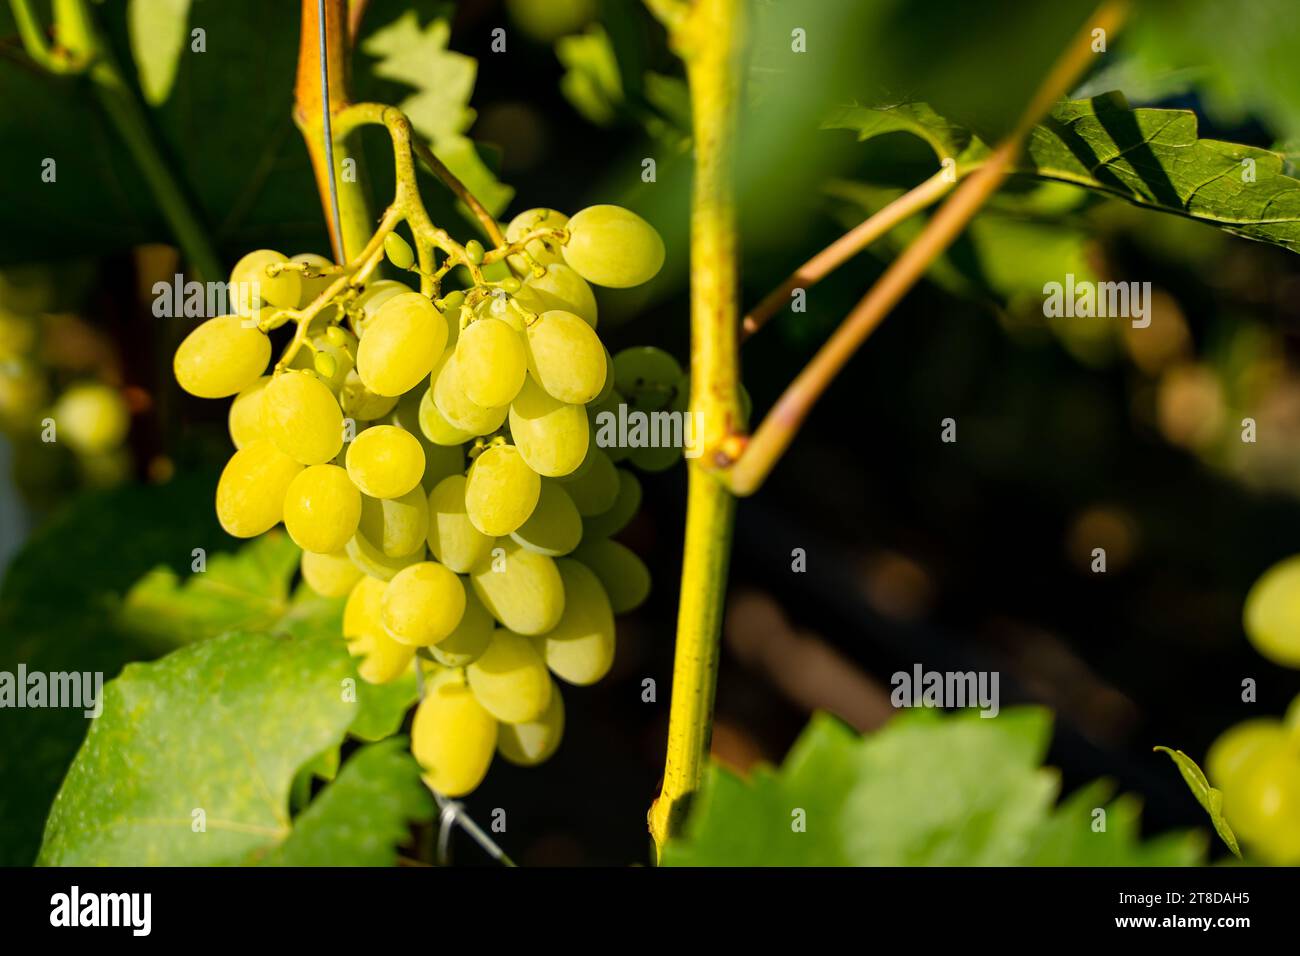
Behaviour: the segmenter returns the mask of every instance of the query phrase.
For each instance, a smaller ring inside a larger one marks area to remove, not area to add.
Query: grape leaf
[[[406,749],[406,739],[398,737],[364,747],[349,759],[339,774],[293,822],[293,830],[281,845],[272,850],[262,862],[270,866],[391,866],[397,861],[394,847],[407,837],[410,822],[430,822],[434,812],[433,798],[421,780],[419,767]]]
[[[49,865],[210,865],[254,863],[290,836],[289,791],[297,769],[340,740],[355,716],[355,706],[344,701],[343,682],[355,672],[341,642],[235,632],[181,648],[156,662],[131,664],[105,688],[103,713],[95,720],[51,808],[38,863]],[[205,820],[202,829],[195,823],[200,809]]]
[[[127,17],[131,46],[142,90],[148,104],[157,105],[166,100],[171,91],[177,71],[179,59],[188,36],[188,18],[191,0],[129,0]]]
[[[402,676],[386,684],[372,684],[358,678],[356,685],[357,715],[348,731],[354,736],[365,741],[377,741],[393,735],[401,726],[407,711],[418,700],[418,692],[413,668],[408,669]]]
[[[1232,829],[1223,813],[1223,792],[1212,786],[1199,766],[1183,752],[1159,745],[1154,750],[1167,753],[1175,763],[1181,775],[1198,801],[1209,815],[1215,830],[1234,855],[1240,858],[1241,854],[1238,842]]]
[[[555,54],[566,70],[560,81],[560,90],[577,111],[591,123],[601,126],[611,125],[617,117],[624,95],[619,67],[609,36],[599,24],[592,24],[584,33],[561,37],[555,43]]]
[[[1016,169],[1018,173],[1074,184],[1146,207],[1207,222],[1234,234],[1300,251],[1300,181],[1285,175],[1282,155],[1255,147],[1197,138],[1198,117],[1188,110],[1131,109],[1121,94],[1115,93],[1057,104],[1047,119],[1032,130]],[[956,156],[952,150],[960,141],[949,122],[919,103],[883,110],[857,105],[842,108],[827,117],[823,127],[855,130],[861,140],[902,129],[922,136],[940,159],[955,158],[957,176],[967,175],[987,158],[987,146],[974,135]]]
[[[1050,733],[1050,716],[1039,708],[1016,708],[988,720],[970,712],[948,717],[925,711],[904,713],[876,734],[861,738],[829,715],[816,714],[779,769],[758,768],[747,782],[713,763],[681,838],[664,847],[664,865],[926,865],[1123,864],[1194,863],[1202,849],[1195,835],[1174,835],[1141,845],[1136,837],[1135,804],[1122,798],[1107,808],[1113,824],[1103,832],[1094,831],[1092,811],[1107,795],[1103,787],[1086,788],[1054,810],[1059,781],[1056,772],[1040,767]]]

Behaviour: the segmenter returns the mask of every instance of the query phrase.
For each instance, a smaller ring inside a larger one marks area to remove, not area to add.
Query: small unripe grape
[[[346,330],[339,326],[335,325],[331,325],[326,331],[325,335],[328,342],[335,347],[341,349],[347,347],[356,348],[357,342]]]
[[[424,771],[424,779],[433,790],[448,797],[461,797],[473,791],[483,779],[491,762],[497,739],[497,722],[479,703],[469,688],[463,684],[449,681],[433,687],[418,707],[412,726],[411,752]]]
[[[475,239],[471,239],[465,245],[465,252],[470,261],[477,265],[481,264],[485,254],[485,250],[481,242]]]
[[[466,485],[466,511],[471,522],[483,534],[495,537],[509,534],[523,524],[532,513],[540,494],[540,478],[524,461],[515,446],[499,445],[487,449],[479,455],[470,469]]]
[[[338,364],[334,356],[327,352],[323,351],[317,351],[313,357],[313,365],[315,370],[325,379],[331,379],[336,373],[338,369]]]
[[[399,642],[412,646],[428,646],[440,642],[453,632],[463,616],[466,603],[464,587],[456,575],[441,564],[421,561],[398,572],[389,582],[383,598],[383,623],[389,635]]]
[[[358,434],[347,450],[346,461],[348,475],[362,492],[374,498],[397,498],[417,487],[424,473],[425,465],[424,451],[415,436],[396,426],[390,425],[373,425]]]
[[[331,553],[343,549],[358,527],[361,513],[361,495],[344,470],[336,465],[325,464],[308,467],[294,477],[287,488],[284,501],[284,523],[290,536],[303,550],[320,553]]]
[[[302,469],[301,465],[282,452],[269,440],[259,439],[236,451],[223,470],[216,491],[216,511],[221,526],[232,536],[244,538],[257,536],[275,526],[282,519],[284,498],[290,483]]]
[[[506,723],[536,720],[543,714],[549,701],[552,684],[545,663],[534,644],[528,638],[499,628],[494,634],[488,647],[480,657],[465,669],[469,685],[479,702],[492,716]]]
[[[362,572],[352,563],[343,549],[328,554],[302,551],[300,566],[304,580],[311,589],[320,596],[330,598],[347,596],[362,576]]]
[[[271,347],[268,337],[255,327],[245,327],[243,318],[235,314],[209,319],[190,332],[177,349],[174,359],[174,373],[178,382],[186,392],[201,398],[220,398],[234,395],[255,382],[265,369],[270,359]]]
[[[549,394],[563,402],[582,405],[594,399],[602,390],[607,374],[605,350],[592,327],[571,312],[551,311],[543,314],[526,329],[528,372]]]
[[[646,282],[657,274],[664,261],[664,244],[656,230],[642,218],[629,210],[614,205],[595,205],[579,211],[568,222],[569,239],[562,249],[565,261],[587,281],[611,288],[626,288]]]
[[[553,755],[562,740],[564,725],[564,708],[560,688],[552,682],[549,702],[544,713],[534,720],[516,723],[502,723],[499,727],[497,746],[498,751],[509,763],[526,767],[539,765]]]
[[[365,326],[357,352],[357,372],[368,389],[379,395],[398,396],[410,390],[432,371],[447,342],[447,322],[428,298],[418,293],[403,293],[386,300]]]
[[[305,465],[322,464],[335,457],[343,446],[343,417],[338,403],[329,389],[314,373],[303,371],[286,371],[275,376],[262,395],[263,426],[268,437],[286,454]]]
[[[343,615],[343,633],[349,653],[355,657],[363,657],[358,670],[363,679],[370,683],[381,684],[394,680],[410,667],[416,649],[395,641],[385,631],[382,620],[382,603],[387,586],[386,582],[372,577],[363,577],[355,585],[346,602]]]
[[[411,247],[402,236],[395,232],[391,232],[383,239],[383,245],[386,257],[396,268],[404,270],[409,269],[415,264],[415,255]]]

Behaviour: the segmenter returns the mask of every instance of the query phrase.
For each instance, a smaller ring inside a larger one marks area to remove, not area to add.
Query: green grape
[[[433,443],[426,436],[420,423],[420,411],[423,395],[428,393],[428,387],[418,386],[403,396],[386,421],[413,435],[419,441],[425,457],[425,468],[420,483],[426,490],[431,490],[437,483],[450,474],[463,473],[465,469],[464,450],[458,445],[444,446]]]
[[[380,546],[370,541],[360,529],[347,544],[345,550],[350,561],[367,576],[387,581],[403,569],[424,559],[424,550],[418,547],[407,555],[393,556],[385,554]],[[365,511],[365,505],[363,499],[363,519]]]
[[[312,336],[310,349],[302,348],[290,363],[290,368],[314,370],[331,391],[337,393],[341,391],[354,367],[354,357],[358,342],[351,333],[336,326],[328,327],[337,330],[344,336],[342,344],[335,344],[327,332],[321,332]]]
[[[604,383],[599,392],[592,401],[592,403],[606,403],[614,392],[614,369],[612,356],[602,342],[602,350],[604,355],[605,365]]]
[[[322,464],[334,458],[343,446],[343,417],[338,403],[328,388],[314,373],[303,371],[286,371],[275,376],[263,393],[262,402],[264,431],[280,450],[304,465]]]
[[[518,394],[527,373],[527,361],[522,336],[505,322],[490,317],[479,319],[469,325],[461,334],[456,345],[456,360],[460,382],[469,400],[483,408],[492,408],[506,405]]]
[[[1253,585],[1245,600],[1243,615],[1246,634],[1259,653],[1274,663],[1289,667],[1300,667],[1300,554],[1284,560],[1269,568]]]
[[[312,366],[319,376],[329,384],[338,371],[340,367],[334,356],[325,351],[314,352]]]
[[[1288,866],[1300,864],[1300,754],[1288,746],[1264,755],[1253,765],[1243,770],[1231,789],[1224,793],[1224,811],[1233,829],[1267,864]]]
[[[560,485],[550,481],[543,481],[537,504],[528,519],[510,535],[514,541],[529,550],[555,557],[571,552],[580,542],[584,530],[582,519],[569,496]]]
[[[671,445],[649,446],[630,449],[627,458],[635,466],[645,472],[654,473],[666,471],[682,459],[682,449]]]
[[[537,229],[562,229],[568,224],[568,217],[556,210],[544,208],[533,208],[522,212],[515,216],[508,225],[505,231],[507,241],[513,243],[519,241],[527,234]],[[536,262],[543,267],[552,263],[563,263],[559,245],[552,240],[534,239],[527,244],[526,249]],[[506,260],[520,272],[525,272],[530,268],[522,256],[515,253]]]
[[[542,634],[554,627],[562,617],[565,600],[563,583],[553,559],[524,549],[512,541],[503,541],[471,571],[471,583],[477,595],[494,618],[507,629],[518,634],[533,635]]]
[[[335,465],[324,464],[307,467],[296,475],[286,489],[283,507],[283,519],[289,535],[298,546],[309,552],[330,553],[342,550],[358,528],[362,509],[360,494],[343,469]]]
[[[377,313],[380,307],[395,296],[414,293],[413,289],[403,283],[393,280],[378,280],[368,284],[352,303],[348,311],[352,316],[353,329],[359,336],[367,329],[370,321]]]
[[[468,325],[473,325],[476,321],[489,318],[495,319],[504,323],[517,333],[524,333],[524,315],[517,309],[512,306],[512,296],[508,295],[501,291],[497,291],[482,299],[472,310],[472,320]]]
[[[182,341],[175,354],[173,367],[176,380],[185,391],[200,398],[221,398],[234,395],[254,383],[262,374],[270,360],[271,346],[268,337],[255,327],[244,327],[244,320],[235,314],[209,319],[196,328]]]
[[[470,239],[464,246],[465,252],[470,261],[477,265],[481,264],[485,254],[485,250],[481,242],[475,239]]]
[[[383,240],[385,255],[392,264],[399,269],[406,270],[411,268],[415,263],[415,256],[412,248],[401,235],[395,232],[390,232]]]
[[[130,415],[124,399],[118,390],[99,383],[80,383],[70,387],[60,396],[53,410],[58,436],[78,452],[87,455],[100,454],[117,448],[125,439],[130,423]]]
[[[403,558],[419,550],[422,558],[428,522],[428,504],[423,488],[417,486],[404,495],[394,498],[379,499],[362,495],[359,528],[362,537],[389,558]]]
[[[421,433],[433,444],[444,447],[459,446],[475,436],[471,433],[451,425],[438,409],[434,400],[432,386],[421,397],[419,409],[419,424]]]
[[[626,405],[625,399],[616,389],[610,388],[607,394],[588,404],[585,408],[592,431],[597,437],[597,444],[603,449],[613,462],[621,462],[627,458],[631,450],[625,443],[620,443],[617,439],[617,427],[620,417],[620,405]],[[613,437],[606,440],[599,439],[601,429],[614,428]],[[611,371],[607,383],[613,379],[611,363]],[[626,416],[625,410],[621,413]]]
[[[301,309],[313,302],[339,277],[334,271],[334,263],[330,258],[314,253],[301,253],[291,257],[290,262],[305,264],[320,274],[312,277],[305,276],[300,273],[301,291],[296,307]]]
[[[1289,733],[1294,738],[1300,739],[1300,693],[1291,702],[1283,718],[1283,722]]]
[[[636,554],[620,543],[603,538],[585,537],[581,545],[573,552],[572,557],[587,566],[599,579],[608,597],[614,614],[627,613],[642,604],[648,596],[651,588],[651,579],[648,569]]]
[[[254,537],[272,528],[282,519],[285,494],[291,482],[302,469],[301,465],[282,452],[269,440],[259,439],[236,451],[222,471],[216,493],[216,510],[220,524],[227,533],[240,538]]]
[[[368,683],[381,684],[394,680],[410,667],[415,655],[415,648],[397,642],[386,633],[382,620],[382,606],[387,587],[386,582],[372,577],[362,577],[353,588],[345,604],[343,616],[343,633],[350,655],[362,658],[357,670]]]
[[[597,576],[582,563],[569,559],[560,559],[556,563],[563,582],[565,594],[565,612],[554,629],[535,639],[549,669],[558,677],[570,683],[583,686],[595,683],[607,673],[612,665],[615,647],[614,616],[610,601]]]
[[[498,444],[483,451],[472,464],[466,481],[465,506],[470,522],[483,534],[495,537],[507,535],[522,525],[532,513],[540,495],[540,478],[526,463],[514,446]]]
[[[504,759],[513,764],[527,767],[541,764],[554,754],[562,739],[564,727],[564,708],[560,688],[552,682],[548,706],[544,713],[535,720],[510,724],[500,724],[497,742],[497,749]]]
[[[466,490],[467,480],[464,475],[456,474],[444,478],[428,495],[428,520],[427,537],[428,545],[435,558],[456,573],[467,573],[490,552],[495,539],[479,531],[469,519],[466,508]]]
[[[504,423],[508,410],[507,406],[485,408],[474,403],[467,395],[460,375],[458,358],[455,350],[449,350],[440,361],[440,367],[435,368],[433,392],[435,405],[446,421],[456,428],[468,432],[472,435],[486,435],[498,429]]]
[[[398,572],[389,582],[383,598],[383,623],[389,635],[399,642],[412,646],[430,646],[448,637],[460,622],[466,606],[465,590],[459,578],[451,571],[440,564],[425,561],[410,566]]]
[[[230,282],[235,289],[239,312],[244,315],[253,315],[267,305],[282,309],[290,309],[298,307],[302,294],[302,278],[300,273],[291,269],[282,270],[273,278],[267,271],[267,266],[289,263],[289,259],[281,253],[273,250],[262,249],[253,251],[243,256],[232,269]]]
[[[470,689],[483,708],[495,718],[505,723],[515,723],[537,719],[546,711],[551,691],[551,682],[545,663],[532,641],[521,635],[498,629],[494,633],[488,647],[476,661],[467,666],[466,673]]]
[[[230,441],[239,449],[258,438],[266,437],[265,429],[261,425],[261,393],[270,383],[270,375],[264,375],[237,395],[230,404],[230,413],[226,420],[230,427]]]
[[[541,313],[554,310],[563,310],[577,315],[594,329],[597,325],[598,310],[595,296],[589,284],[572,269],[561,262],[554,262],[546,266],[544,275],[530,276],[514,295],[520,304],[534,312]]]
[[[573,473],[587,457],[590,444],[590,426],[582,406],[564,403],[554,398],[533,381],[530,375],[509,407],[511,436],[525,461],[534,472],[549,477],[560,477]]]
[[[383,417],[391,412],[398,403],[398,397],[377,395],[366,388],[355,370],[349,370],[339,393],[339,403],[343,411],[351,418],[358,421],[372,421]]]
[[[614,374],[617,388],[625,396],[633,409],[646,412],[661,410],[671,402],[683,377],[682,369],[676,360],[669,353],[654,347],[627,347],[613,356]]]
[[[302,551],[300,566],[304,580],[315,593],[323,597],[331,598],[347,596],[362,576],[362,572],[355,567],[343,549],[328,554]]]
[[[1286,746],[1287,734],[1280,721],[1269,718],[1255,718],[1234,725],[1219,736],[1210,747],[1206,759],[1206,772],[1213,786],[1225,791],[1234,787],[1243,772],[1273,751]]]
[[[561,401],[581,405],[594,399],[602,390],[606,377],[606,355],[599,338],[589,325],[576,315],[563,311],[548,311],[526,328],[528,372],[550,395]]]
[[[640,482],[633,473],[625,469],[618,469],[619,491],[614,503],[609,509],[584,520],[584,534],[596,537],[610,537],[623,530],[640,508],[642,497],[642,488]]]
[[[592,446],[589,451],[584,467],[561,479],[579,512],[584,518],[597,516],[609,510],[617,499],[621,487],[617,469],[602,449]]]
[[[624,288],[639,285],[654,277],[662,266],[665,254],[663,241],[653,226],[631,211],[614,205],[596,205],[582,209],[566,223],[570,238],[562,248],[565,262],[587,281],[610,288]]]
[[[418,487],[425,470],[424,451],[416,437],[398,426],[390,425],[373,425],[362,431],[349,445],[346,456],[347,474],[362,492],[374,498],[397,498]]]
[[[402,293],[385,301],[366,325],[358,347],[356,365],[359,376],[368,389],[378,395],[399,396],[413,388],[430,373],[447,343],[447,322],[428,298],[418,293]]]
[[[462,668],[477,660],[487,648],[493,635],[495,623],[492,617],[472,589],[465,591],[465,609],[460,621],[450,635],[429,649],[436,661],[446,667]]]
[[[462,797],[473,791],[483,780],[491,763],[497,740],[497,721],[483,708],[469,688],[463,684],[447,681],[432,688],[417,708],[412,727],[412,753],[424,772],[424,781],[436,792],[448,797]]]

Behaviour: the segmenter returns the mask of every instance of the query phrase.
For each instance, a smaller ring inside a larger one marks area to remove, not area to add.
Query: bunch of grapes
[[[612,358],[596,333],[597,304],[590,284],[625,288],[649,281],[664,262],[663,240],[645,220],[619,207],[598,205],[567,217],[551,209],[528,210],[509,223],[497,280],[473,276],[470,286],[439,298],[392,280],[341,281],[341,270],[319,256],[252,251],[233,268],[232,289],[258,288],[237,297],[236,312],[201,323],[178,347],[173,368],[183,389],[206,399],[233,396],[228,427],[236,450],[220,477],[215,504],[222,527],[237,537],[257,536],[281,522],[302,551],[301,570],[306,583],[321,596],[344,597],[343,635],[365,681],[391,682],[418,661],[427,686],[414,718],[411,747],[431,787],[448,796],[466,795],[481,782],[496,751],[516,765],[537,765],[556,751],[565,715],[558,681],[581,686],[596,682],[612,667],[616,615],[639,606],[650,590],[649,572],[634,553],[612,538],[638,511],[642,488],[633,473],[615,464],[626,458],[649,469],[667,467],[681,450],[601,448],[593,437],[594,415],[629,397],[652,408],[683,402],[681,369],[671,357],[655,349],[633,349]],[[281,361],[267,375],[276,310],[307,316]],[[411,245],[389,231],[382,249],[393,266],[419,272]],[[464,246],[472,261],[483,261],[482,245]]]

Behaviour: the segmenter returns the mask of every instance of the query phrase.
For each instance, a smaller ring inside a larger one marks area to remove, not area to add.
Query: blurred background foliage
[[[1241,632],[1242,599],[1262,570],[1300,548],[1300,272],[1292,252],[1068,186],[1013,179],[843,372],[760,495],[740,507],[714,742],[718,762],[740,775],[783,756],[817,709],[863,732],[889,720],[888,677],[897,670],[1000,670],[1004,706],[1031,701],[1055,712],[1055,734],[1033,733],[1066,794],[1101,776],[1140,797],[1148,833],[1207,824],[1155,742],[1199,755],[1226,725],[1282,710],[1300,688],[1300,675],[1260,658]],[[117,669],[161,652],[156,641],[102,612],[159,563],[187,576],[192,548],[232,549],[211,518],[210,493],[226,450],[224,410],[184,397],[170,381],[170,354],[191,323],[151,315],[152,284],[184,270],[144,181],[80,79],[47,75],[25,58],[6,4],[0,8],[0,420],[0,569],[0,669]],[[353,65],[357,98],[394,102],[496,211],[620,202],[644,214],[665,235],[669,262],[650,286],[600,298],[609,349],[652,343],[687,356],[689,105],[680,66],[642,5],[621,0],[369,2]],[[822,126],[835,107],[923,102],[989,143],[1007,129],[1092,3],[1009,1],[992,17],[981,5],[894,0],[756,1],[739,173],[744,304],[752,305],[820,247],[938,168],[931,148],[902,131],[869,139]],[[95,14],[143,101],[160,146],[228,265],[250,247],[322,252],[328,247],[307,155],[290,117],[298,25],[294,3],[202,0],[169,5],[206,33],[206,53],[132,18],[132,2],[104,0]],[[651,564],[656,596],[620,625],[620,653],[608,681],[573,696],[565,745],[542,769],[495,768],[469,808],[511,807],[510,851],[523,863],[627,863],[646,854],[643,812],[656,790],[667,718],[685,477],[680,468],[645,480],[645,508],[622,537]],[[1195,109],[1200,135],[1292,154],[1300,138],[1300,22],[1287,0],[1159,2],[1146,2],[1072,96],[1123,90],[1131,105]],[[905,223],[808,293],[806,313],[781,312],[743,351],[744,380],[760,416],[923,221]],[[47,809],[86,727],[60,711],[9,711],[0,743],[0,862],[33,860]],[[90,381],[113,388],[131,419],[121,447],[75,453],[39,441],[33,426],[70,387]],[[1123,320],[1043,318],[1042,285],[1066,275],[1153,283],[1152,326],[1136,330]],[[365,168],[377,198],[392,190],[388,144],[366,135]],[[467,238],[474,230],[431,178],[425,191],[435,220]],[[957,419],[958,442],[939,442],[941,419]],[[640,702],[644,677],[658,681],[658,704]],[[1106,574],[1089,571],[1094,546],[1107,549]],[[1241,702],[1242,679],[1258,680],[1258,703]],[[791,573],[791,549],[807,551],[807,573]],[[56,183],[38,180],[45,157],[58,162]],[[1257,442],[1240,440],[1245,417],[1257,422]],[[496,26],[506,27],[506,52],[491,49]]]

